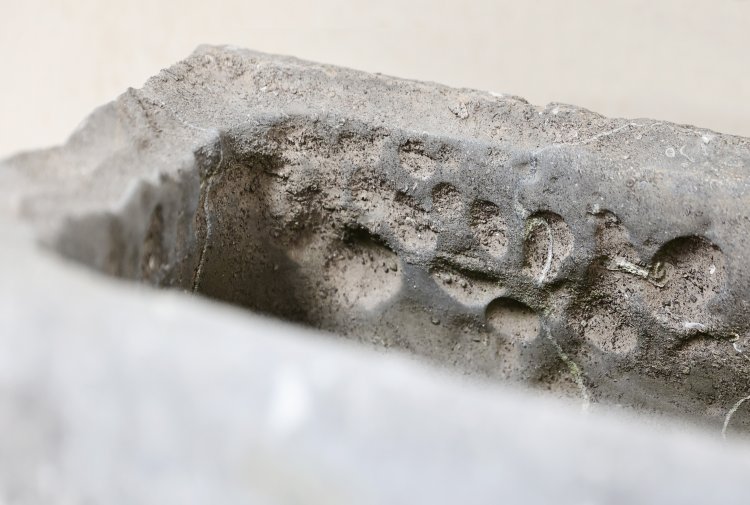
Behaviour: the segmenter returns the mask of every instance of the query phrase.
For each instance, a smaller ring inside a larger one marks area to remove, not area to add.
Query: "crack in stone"
[[[588,412],[591,401],[589,392],[583,380],[584,374],[580,366],[567,355],[557,340],[553,336],[550,330],[545,323],[543,326],[543,332],[545,337],[554,347],[559,357],[567,367],[573,377],[574,381],[578,387],[583,401],[581,407],[583,412]]]
[[[749,395],[739,400],[736,404],[735,402],[734,406],[727,412],[724,422],[723,427],[721,432],[722,438],[726,440],[726,433],[730,423],[733,416],[737,411],[746,401],[750,400],[750,395]]]
[[[220,176],[220,171],[224,161],[224,147],[221,138],[219,140],[219,150],[220,158],[215,169],[212,170],[206,179],[206,186],[203,201],[203,211],[205,223],[205,236],[198,263],[194,276],[192,286],[192,292],[195,293],[199,290],[208,250],[212,235],[212,227],[210,205],[210,196],[213,186],[215,177]]]
[[[540,218],[539,221],[545,228],[548,242],[547,253],[545,263],[537,283],[540,287],[545,280],[551,268],[553,256],[553,246],[554,248],[552,230],[550,225],[545,218]]]

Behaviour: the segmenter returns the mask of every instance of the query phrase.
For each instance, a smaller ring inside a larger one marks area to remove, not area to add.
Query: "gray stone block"
[[[13,435],[0,443],[0,486],[10,503],[83,502],[436,502],[512,500],[527,503],[704,503],[743,503],[741,470],[750,458],[745,441],[722,447],[696,425],[727,436],[749,431],[750,359],[749,195],[750,140],[657,121],[610,119],[569,105],[532,106],[520,98],[395,79],[227,47],[200,47],[193,55],[93,113],[62,147],[14,157],[0,164],[0,218],[4,234],[0,353],[7,361],[0,376],[0,426]],[[315,331],[195,299],[180,290],[312,327]],[[160,292],[92,274],[90,269],[176,291]],[[623,407],[629,414],[587,413],[548,396],[566,397],[590,412]],[[650,426],[631,412],[671,419],[667,428]],[[318,330],[357,341],[360,348]],[[527,388],[551,392],[541,398]]]

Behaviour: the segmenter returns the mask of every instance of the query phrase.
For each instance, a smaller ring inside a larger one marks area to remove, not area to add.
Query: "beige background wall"
[[[271,0],[263,1],[217,0],[77,0],[0,0],[0,73],[3,91],[0,95],[0,157],[19,150],[61,142],[90,110],[188,54],[199,43],[226,43],[401,76],[521,95],[538,104],[556,101],[574,103],[612,116],[649,116],[750,136],[750,0],[547,0],[543,1],[399,0]]]

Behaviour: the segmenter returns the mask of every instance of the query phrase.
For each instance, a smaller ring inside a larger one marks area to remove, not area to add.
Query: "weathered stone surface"
[[[0,379],[1,425],[18,436],[4,442],[0,463],[9,499],[44,502],[69,492],[71,501],[138,502],[242,502],[251,497],[276,501],[457,501],[472,489],[493,503],[502,492],[526,503],[578,503],[587,498],[610,502],[719,501],[740,503],[741,468],[750,458],[746,445],[720,448],[699,434],[666,434],[595,413],[585,420],[558,403],[432,375],[419,365],[313,337],[313,333],[169,293],[123,286],[68,265],[59,254],[115,276],[196,293],[348,337],[380,349],[397,349],[465,374],[524,384],[591,405],[619,405],[682,419],[728,433],[750,430],[746,399],[750,392],[750,293],[749,140],[651,120],[613,120],[568,105],[533,106],[518,98],[394,79],[230,48],[202,47],[189,58],[93,113],[63,147],[6,160],[0,169],[2,226],[9,246],[3,252],[2,355],[9,361]],[[541,486],[529,476],[541,473],[552,480]],[[656,474],[648,463],[664,458]]]

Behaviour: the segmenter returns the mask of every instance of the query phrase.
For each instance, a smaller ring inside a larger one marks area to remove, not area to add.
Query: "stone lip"
[[[410,218],[436,224],[433,248],[412,251],[405,227],[372,228],[359,250],[382,244],[407,266],[403,283],[421,279],[417,292],[396,297],[411,303],[424,293],[447,292],[445,312],[424,314],[436,335],[448,324],[445,315],[478,302],[500,279],[507,290],[474,316],[519,331],[520,338],[508,343],[521,357],[533,339],[523,331],[555,332],[529,356],[567,371],[588,400],[644,406],[649,410],[701,420],[719,433],[731,410],[750,390],[750,360],[742,353],[749,320],[745,307],[750,296],[748,194],[750,140],[651,120],[610,119],[570,105],[532,106],[521,99],[392,78],[227,47],[201,46],[193,55],[94,112],[62,147],[17,156],[0,163],[0,224],[3,228],[1,308],[0,426],[13,435],[0,441],[0,488],[12,502],[41,503],[61,499],[118,502],[293,501],[456,501],[471,494],[486,502],[501,496],[527,503],[652,502],[666,501],[743,503],[744,466],[750,457],[743,441],[724,448],[702,433],[645,426],[640,422],[595,412],[584,418],[565,404],[496,386],[461,381],[400,357],[368,352],[316,333],[178,294],[153,291],[95,275],[59,257],[59,253],[110,274],[190,290],[202,264],[211,272],[208,207],[217,202],[225,205],[244,178],[213,200],[206,188],[216,172],[254,167],[272,171],[303,161],[325,182],[350,180],[361,160],[347,156],[384,138],[397,139],[378,152],[386,189],[409,197]],[[390,315],[382,302],[363,296],[365,322]],[[375,196],[388,217],[398,205],[365,184],[367,202]],[[472,288],[457,293],[439,282],[456,275]],[[336,200],[335,207],[359,222],[366,212]],[[228,251],[230,235],[217,234],[214,249]],[[738,411],[731,427],[746,430],[747,419]],[[466,275],[477,270],[497,276],[489,282]],[[341,157],[312,157],[343,145]],[[459,238],[473,218],[475,238]],[[444,348],[427,358],[445,361],[450,354]],[[156,247],[153,230],[173,249]],[[485,253],[472,256],[467,242]],[[461,222],[457,207],[469,205]],[[305,134],[302,144],[286,137]]]

